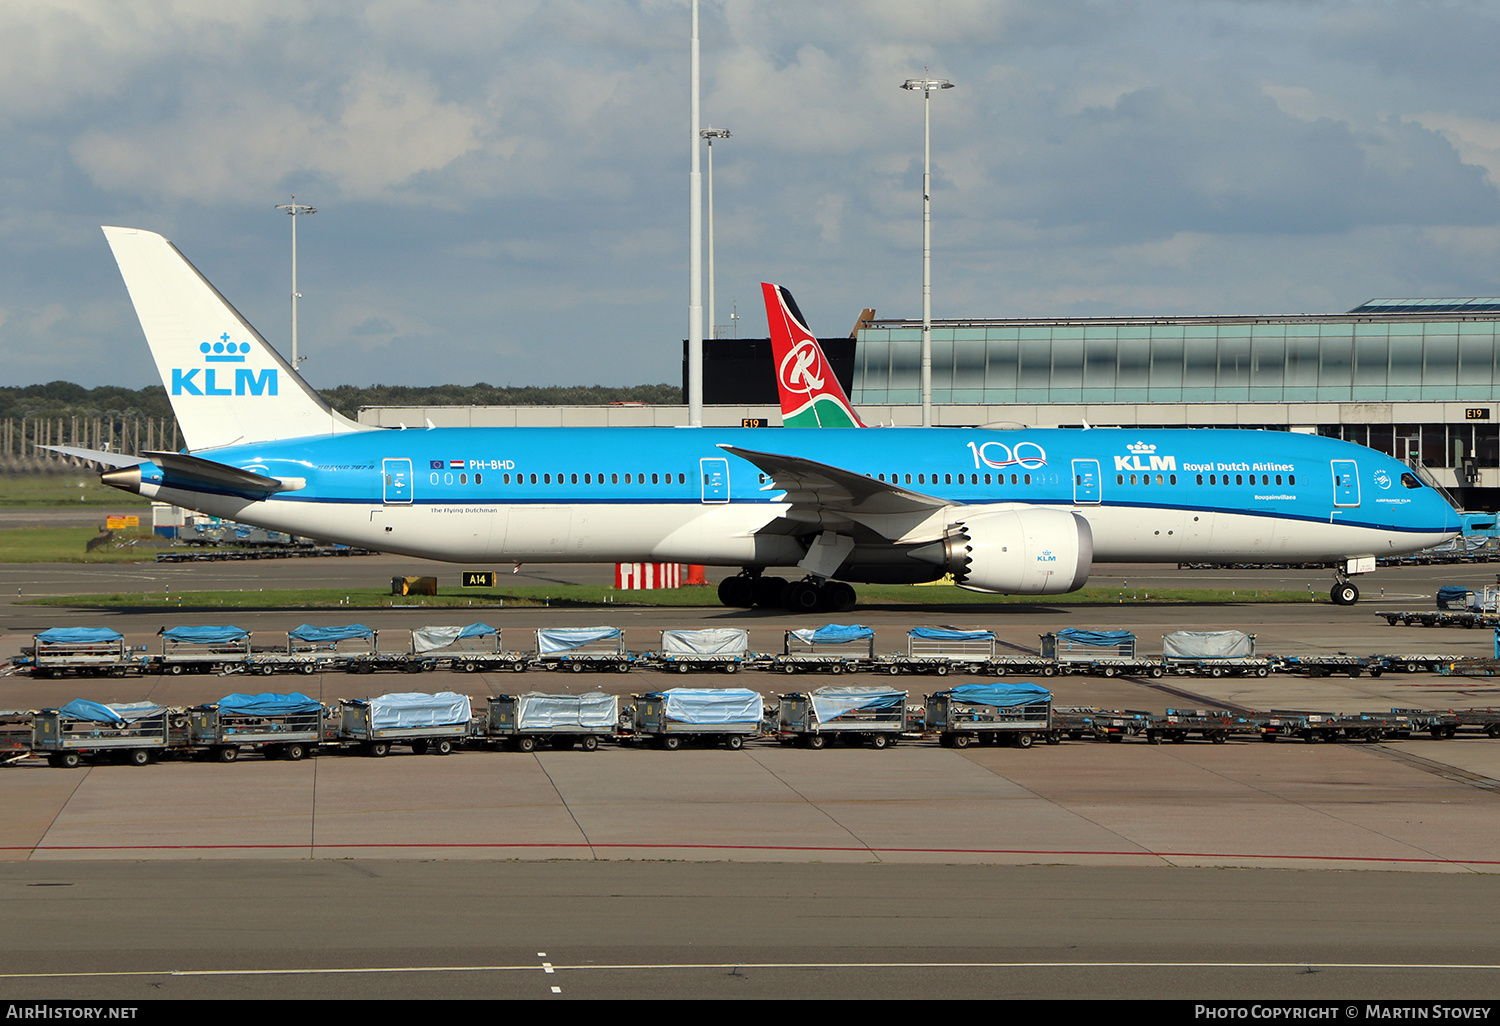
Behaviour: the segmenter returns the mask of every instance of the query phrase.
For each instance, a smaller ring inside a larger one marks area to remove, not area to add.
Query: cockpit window
[[[1409,489],[1417,489],[1423,487],[1420,481],[1411,473],[1403,473],[1401,476],[1401,482],[1403,486]]]

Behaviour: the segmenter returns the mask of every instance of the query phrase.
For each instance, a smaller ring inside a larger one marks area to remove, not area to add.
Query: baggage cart
[[[1117,630],[1101,631],[1067,628],[1057,632],[1041,634],[1040,654],[1042,658],[1056,663],[1060,672],[1093,674],[1108,677],[1120,675],[1141,675],[1159,677],[1166,671],[1160,661],[1138,658],[1135,635],[1129,631]]]
[[[829,686],[807,693],[795,693],[779,696],[777,730],[783,741],[814,749],[822,749],[830,738],[838,737],[876,749],[882,749],[897,741],[907,726],[907,692],[879,686]]]
[[[1170,673],[1214,677],[1248,675],[1262,677],[1268,676],[1272,667],[1271,659],[1255,655],[1255,635],[1235,630],[1223,631],[1177,631],[1163,636],[1163,663]]]
[[[586,751],[594,751],[602,739],[613,739],[619,717],[619,697],[595,691],[579,695],[562,695],[533,692],[514,696],[500,695],[490,697],[483,729],[484,739],[523,752],[530,752],[543,743],[561,749],[581,748]]]
[[[817,629],[790,630],[784,634],[784,652],[772,660],[772,669],[788,674],[823,671],[835,674],[874,669],[876,665],[874,653],[874,630],[860,625],[829,624]]]
[[[6,765],[20,761],[29,756],[32,746],[33,724],[33,715],[30,711],[16,710],[0,710],[0,765]]]
[[[1315,677],[1324,677],[1336,674],[1358,677],[1367,672],[1377,677],[1386,669],[1382,658],[1371,656],[1351,656],[1343,652],[1331,655],[1286,656],[1279,659],[1276,665],[1277,672]]]
[[[72,768],[78,766],[85,757],[119,756],[132,765],[145,766],[169,750],[187,745],[187,719],[181,710],[171,709],[147,702],[105,705],[82,699],[77,699],[58,709],[40,710],[33,718],[32,750],[46,753],[50,766]]]
[[[1471,727],[1483,733],[1490,738],[1500,738],[1500,709],[1485,708],[1449,711],[1447,715],[1451,717],[1455,728],[1454,733],[1460,728]]]
[[[1168,708],[1163,716],[1152,716],[1146,724],[1145,731],[1148,742],[1158,744],[1165,740],[1177,743],[1185,742],[1193,735],[1216,744],[1225,743],[1232,735],[1252,733],[1252,724],[1243,717],[1229,710],[1195,709],[1176,709]]]
[[[143,648],[138,653],[125,643],[123,635],[109,628],[52,628],[33,635],[33,645],[23,651],[35,677],[46,678],[65,676],[124,676],[128,674],[143,674],[147,667]]]
[[[631,732],[636,739],[649,740],[665,750],[676,750],[688,739],[736,750],[742,748],[745,739],[761,734],[764,712],[762,695],[748,689],[716,689],[677,688],[636,696],[631,713]]]
[[[1253,732],[1258,733],[1263,741],[1272,742],[1287,738],[1301,738],[1307,729],[1307,720],[1305,714],[1252,712],[1245,717]]]
[[[259,749],[265,757],[297,761],[315,753],[325,734],[325,710],[321,703],[298,692],[283,694],[230,694],[213,703],[197,706],[188,710],[189,744],[221,762],[234,762],[244,748]]]
[[[501,631],[480,622],[464,626],[429,626],[411,630],[412,656],[435,668],[445,665],[454,672],[466,673],[502,671],[523,672],[530,663],[530,657],[524,653],[502,650]]]
[[[356,746],[363,754],[375,757],[386,757],[393,744],[407,744],[416,755],[428,752],[446,756],[470,734],[472,709],[469,697],[451,692],[433,693],[394,693],[371,699],[344,700],[339,707],[339,737],[342,742]]]
[[[1051,692],[1033,683],[996,683],[963,685],[926,697],[926,731],[938,733],[940,744],[946,747],[963,748],[974,742],[995,743],[1003,738],[1018,747],[1028,748],[1039,738],[1055,744],[1061,737],[1053,731],[1051,719]]]
[[[980,673],[990,666],[995,658],[996,640],[994,632],[941,626],[927,626],[909,630],[906,654],[882,657],[879,667],[889,674],[914,673],[945,675],[951,672]]]
[[[162,652],[150,659],[156,672],[176,675],[187,673],[235,672],[247,670],[251,663],[251,634],[235,626],[163,627],[158,633],[162,640]]]
[[[351,659],[369,655],[376,650],[377,634],[370,628],[360,624],[325,627],[303,624],[288,633],[286,649],[280,653],[254,653],[251,663],[253,672],[265,675],[276,673],[294,672],[308,675],[349,668]]]
[[[536,630],[537,661],[544,667],[578,673],[586,670],[628,672],[631,668],[633,657],[626,648],[622,630],[614,627],[602,626],[587,628],[545,628]]]
[[[716,628],[697,630],[662,630],[661,635],[661,649],[650,658],[650,662],[662,669],[680,672],[718,670],[727,673],[737,673],[750,658],[748,632],[739,628]]]
[[[1086,737],[1110,742],[1122,742],[1128,738],[1144,734],[1153,714],[1148,712],[1090,707],[1054,707],[1053,712],[1054,733],[1072,740],[1080,740]]]

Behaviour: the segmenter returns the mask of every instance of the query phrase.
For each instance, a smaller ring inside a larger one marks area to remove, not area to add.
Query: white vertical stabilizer
[[[167,239],[152,232],[120,227],[103,227],[188,446],[193,451],[241,443],[367,430],[333,410]]]

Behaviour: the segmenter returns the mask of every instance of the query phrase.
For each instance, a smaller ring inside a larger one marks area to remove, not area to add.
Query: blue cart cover
[[[1028,682],[1008,683],[997,682],[988,684],[966,684],[937,694],[949,696],[952,700],[970,704],[1006,707],[1050,701],[1053,695],[1049,690]]]
[[[995,640],[994,632],[979,630],[964,630],[947,627],[919,627],[910,631],[909,636],[917,638],[935,640]]]
[[[605,627],[542,629],[537,632],[539,653],[548,654],[568,651],[598,641],[620,638],[622,634],[619,628]]]
[[[359,624],[354,624],[342,626],[318,627],[307,624],[303,624],[289,633],[289,637],[296,640],[315,642],[333,642],[356,638],[374,638],[374,633],[369,627]]]
[[[662,647],[664,652],[676,655],[744,655],[748,653],[748,631],[738,628],[718,628],[694,630],[668,630],[662,632]]]
[[[447,647],[461,640],[473,638],[488,637],[498,634],[496,629],[480,622],[464,626],[428,626],[412,630],[413,651],[422,653]]]
[[[518,730],[574,727],[607,730],[615,726],[619,716],[618,697],[595,691],[579,695],[557,695],[537,693],[528,693],[517,696],[516,726]]]
[[[37,641],[45,644],[58,643],[89,643],[116,642],[123,639],[123,635],[111,629],[105,628],[52,628],[34,635]]]
[[[371,728],[378,729],[447,726],[469,722],[471,715],[470,699],[466,696],[450,692],[434,693],[392,693],[368,700],[371,713]]]
[[[900,711],[908,693],[879,686],[830,686],[815,690],[809,696],[816,716],[819,722],[826,724],[851,711],[866,709],[878,711]]]
[[[124,703],[106,705],[82,699],[75,699],[58,710],[59,715],[65,718],[120,725],[160,714],[164,711],[163,707],[150,702]]]
[[[190,627],[184,626],[163,629],[158,633],[167,640],[175,642],[204,643],[224,643],[243,640],[249,637],[249,632],[234,626],[210,626]]]
[[[237,693],[227,695],[219,700],[217,706],[220,714],[272,716],[315,712],[321,709],[321,703],[301,693],[294,692],[289,694],[266,693],[255,694]]]
[[[792,636],[807,644],[839,644],[873,638],[874,633],[873,629],[860,625],[847,625],[829,624],[815,630],[807,629],[792,631]]]
[[[1165,635],[1163,639],[1163,652],[1166,657],[1184,659],[1229,658],[1249,658],[1254,656],[1254,643],[1250,636],[1243,632],[1231,630],[1212,632],[1178,631]]]
[[[1071,628],[1066,628],[1058,631],[1056,635],[1059,640],[1066,640],[1074,644],[1107,647],[1114,647],[1126,642],[1132,642],[1135,637],[1132,632],[1123,630],[1107,631],[1095,631]]]
[[[725,724],[761,721],[763,712],[762,695],[748,689],[712,689],[678,688],[659,693],[669,720],[690,724]]]

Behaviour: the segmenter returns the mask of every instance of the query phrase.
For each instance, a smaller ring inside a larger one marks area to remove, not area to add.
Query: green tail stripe
[[[802,407],[790,414],[783,414],[783,427],[812,428],[859,427],[856,417],[848,407],[831,396],[818,395]]]

